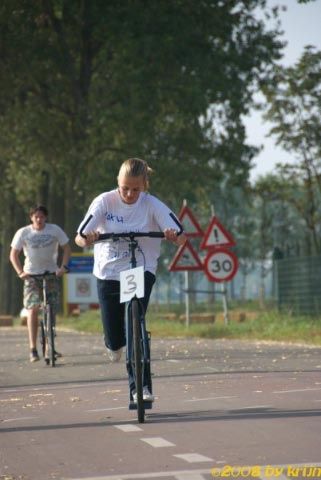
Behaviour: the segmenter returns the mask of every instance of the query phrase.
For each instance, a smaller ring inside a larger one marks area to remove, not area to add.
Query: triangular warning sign
[[[168,267],[169,271],[173,271],[196,270],[202,270],[203,266],[196,252],[191,243],[187,240],[184,245],[181,245],[176,254],[174,258]]]
[[[234,246],[235,242],[232,236],[223,226],[219,221],[217,217],[214,216],[211,221],[205,233],[204,237],[200,246],[203,249],[216,247],[221,246]]]
[[[184,230],[184,234],[188,237],[194,237],[203,236],[203,232],[198,222],[194,216],[192,212],[187,205],[184,205],[181,210],[178,216],[179,219],[183,226]]]

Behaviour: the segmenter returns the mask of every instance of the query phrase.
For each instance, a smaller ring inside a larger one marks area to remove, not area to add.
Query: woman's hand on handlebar
[[[78,246],[83,247],[89,246],[93,244],[97,239],[98,241],[99,233],[101,232],[95,231],[91,231],[93,232],[89,232],[84,236],[82,236],[78,234],[77,235],[75,239],[75,242]]]
[[[185,243],[186,239],[186,237],[184,234],[178,235],[176,230],[171,228],[167,228],[169,229],[165,229],[163,233],[164,233],[165,239],[174,243],[177,245],[181,245]]]

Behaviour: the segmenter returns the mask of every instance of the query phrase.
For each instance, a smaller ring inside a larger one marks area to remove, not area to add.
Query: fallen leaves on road
[[[73,402],[77,402],[81,401],[80,397],[70,397],[70,401]]]

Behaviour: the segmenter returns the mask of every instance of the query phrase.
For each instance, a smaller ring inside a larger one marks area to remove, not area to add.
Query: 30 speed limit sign
[[[238,268],[238,261],[236,255],[227,248],[221,247],[214,250],[209,251],[205,259],[204,265],[206,274],[210,281],[219,282],[228,281],[232,279],[236,273]]]

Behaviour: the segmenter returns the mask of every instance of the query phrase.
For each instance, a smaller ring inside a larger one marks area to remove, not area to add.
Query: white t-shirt
[[[163,203],[155,197],[145,192],[141,192],[137,201],[133,204],[127,204],[122,201],[117,189],[105,192],[94,199],[78,229],[78,234],[81,230],[85,234],[92,231],[103,233],[139,232],[162,231],[166,228],[173,228],[178,230],[178,226],[170,215],[172,211]],[[130,257],[128,243],[124,238],[117,241],[109,241],[99,242],[94,245],[94,265],[93,274],[100,279],[106,279],[119,280],[120,272],[130,269]],[[160,254],[161,239],[155,238],[142,237],[137,239],[139,245],[136,251],[137,266],[144,266],[145,270],[155,274],[157,266],[157,261]]]
[[[57,266],[58,246],[67,244],[69,240],[64,231],[58,226],[54,224],[49,224],[47,222],[42,230],[35,230],[32,225],[30,225],[20,228],[15,234],[10,247],[20,250],[23,250],[25,256],[24,267],[24,272],[31,274],[42,274],[46,271],[51,272],[56,272]]]

